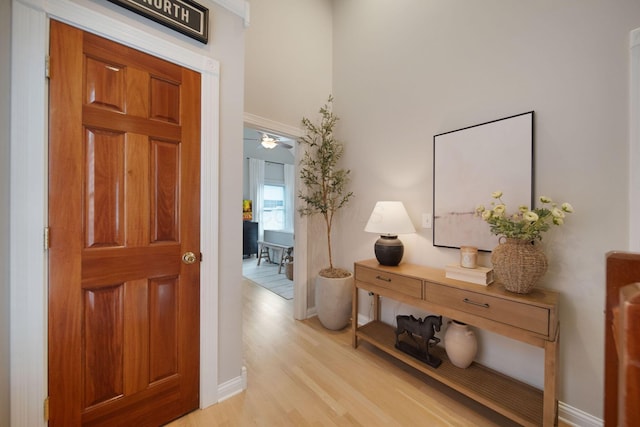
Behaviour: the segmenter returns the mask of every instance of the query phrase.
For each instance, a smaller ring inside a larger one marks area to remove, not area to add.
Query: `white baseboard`
[[[219,395],[218,403],[243,392],[247,387],[247,372],[246,367],[243,366],[240,376],[232,379],[224,383],[219,385],[218,390],[218,397]]]
[[[574,408],[562,402],[559,402],[558,417],[562,422],[574,427],[601,427],[604,425],[603,420],[576,408]]]
[[[315,316],[317,315],[317,311],[315,305],[314,307],[308,308],[306,312],[306,318],[310,318]]]

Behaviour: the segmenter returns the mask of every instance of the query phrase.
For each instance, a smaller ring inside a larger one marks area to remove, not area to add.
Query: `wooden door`
[[[157,426],[198,407],[199,381],[200,75],[194,72],[52,20],[50,37],[49,258],[49,426]],[[182,261],[185,251],[196,254],[191,265]]]

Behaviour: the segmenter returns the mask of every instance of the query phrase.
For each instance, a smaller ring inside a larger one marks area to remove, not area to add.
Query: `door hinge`
[[[46,397],[44,401],[44,419],[45,421],[49,421],[49,397]]]
[[[50,78],[50,56],[47,55],[45,58],[45,76],[46,78]]]
[[[48,250],[50,247],[50,228],[45,226],[43,235],[44,245],[44,250]]]

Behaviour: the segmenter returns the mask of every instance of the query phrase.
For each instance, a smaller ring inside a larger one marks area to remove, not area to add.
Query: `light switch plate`
[[[430,213],[423,213],[422,216],[422,228],[427,229],[433,228],[432,227],[432,214]]]

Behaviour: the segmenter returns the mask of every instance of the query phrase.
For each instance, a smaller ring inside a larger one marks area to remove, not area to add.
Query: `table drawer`
[[[549,336],[549,310],[538,306],[487,295],[483,293],[471,291],[425,282],[425,300],[444,306],[479,316],[546,336]]]
[[[357,266],[355,268],[355,280],[368,283],[385,288],[416,298],[422,298],[422,280],[408,277],[387,272],[386,271],[374,270],[365,267]]]

